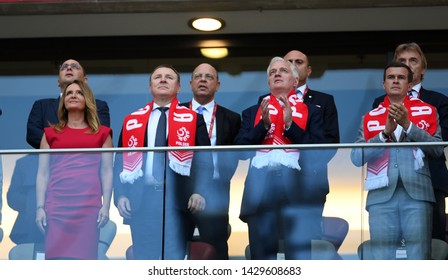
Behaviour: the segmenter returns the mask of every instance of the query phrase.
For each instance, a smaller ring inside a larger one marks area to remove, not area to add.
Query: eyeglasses
[[[75,63],[68,64],[66,63],[61,65],[60,66],[60,71],[66,70],[69,66],[70,67],[73,69],[80,70],[81,68],[81,66],[79,64]]]
[[[202,79],[204,76],[206,80],[214,80],[215,78],[213,74],[209,73],[201,74],[203,73],[194,73],[193,75],[193,79],[195,80]]]

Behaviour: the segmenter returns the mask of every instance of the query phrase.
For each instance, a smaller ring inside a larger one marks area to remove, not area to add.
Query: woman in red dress
[[[97,259],[99,235],[99,228],[105,225],[108,220],[112,189],[112,167],[113,157],[112,153],[53,153],[40,155],[36,185],[37,206],[36,221],[39,228],[45,235],[45,259]],[[74,81],[66,86],[61,97],[58,110],[59,123],[46,128],[40,145],[40,149],[95,148],[106,148],[113,147],[110,128],[101,125],[97,114],[95,100],[92,91],[86,83],[79,81]]]

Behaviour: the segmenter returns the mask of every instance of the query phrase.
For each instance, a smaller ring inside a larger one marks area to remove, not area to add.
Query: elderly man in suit
[[[299,79],[296,91],[297,96],[307,105],[317,107],[321,110],[322,114],[325,133],[325,143],[339,143],[340,141],[338,118],[338,114],[335,102],[332,95],[311,89],[307,84],[307,80],[310,76],[312,72],[312,67],[309,62],[308,56],[299,50],[290,50],[283,58],[296,66],[299,73]],[[323,194],[320,200],[315,200],[316,205],[319,204],[322,210],[316,210],[322,213],[326,199],[326,195],[329,191],[328,170],[328,163],[333,158],[337,151],[336,149],[323,149],[318,151],[318,155],[314,154],[309,160],[308,166],[312,165],[314,167],[305,170],[309,172],[309,179],[306,183],[310,190],[321,190]],[[261,101],[266,95],[259,97],[259,105]]]
[[[58,124],[58,117],[57,115],[60,97],[66,85],[76,80],[87,82],[88,79],[84,69],[78,61],[71,59],[65,61],[60,65],[59,72],[58,84],[61,94],[56,98],[48,98],[35,101],[29,115],[27,125],[27,134],[26,138],[28,143],[34,148],[39,149],[41,140],[44,133],[44,128],[49,126],[51,124]],[[104,101],[96,99],[97,110],[101,125],[109,127],[110,125],[109,105]]]
[[[238,154],[233,151],[213,151],[213,160],[214,171],[212,184],[206,189],[205,198],[208,204],[202,213],[198,215],[197,224],[201,240],[211,244],[215,247],[216,253],[216,259],[228,259],[228,244],[227,244],[229,225],[229,220],[230,182],[236,170],[238,163]],[[241,118],[239,114],[217,104],[214,97],[220,86],[218,73],[214,67],[206,63],[202,63],[195,68],[192,74],[190,84],[193,95],[192,101],[183,105],[188,107],[203,115],[205,121],[207,125],[208,133],[212,146],[228,145],[232,145],[241,125]]]
[[[322,200],[322,190],[308,190],[304,179],[309,173],[307,169],[312,168],[307,161],[302,161],[312,150],[282,149],[275,149],[276,145],[295,144],[317,144],[325,142],[323,122],[321,111],[316,106],[304,104],[295,92],[298,84],[299,76],[297,69],[294,65],[280,57],[274,57],[271,61],[267,70],[268,83],[271,94],[263,99],[259,105],[255,105],[244,110],[242,116],[242,127],[234,143],[241,145],[272,145],[273,149],[263,149],[257,150],[251,159],[249,171],[245,183],[240,215],[240,219],[248,224],[251,259],[276,259],[278,250],[278,241],[283,238],[286,259],[311,259],[311,239],[321,239],[321,211],[315,211],[313,200]]]
[[[212,176],[212,162],[211,153],[202,151],[174,150],[166,153],[160,152],[131,152],[117,153],[114,166],[114,200],[120,214],[130,226],[133,245],[133,254],[135,259],[183,259],[187,253],[187,243],[193,237],[194,216],[206,208],[205,188],[210,187]],[[177,97],[180,90],[180,77],[176,69],[169,65],[159,65],[153,71],[150,77],[150,91],[154,99],[144,107],[125,117],[118,142],[118,147],[148,147],[167,146],[171,147],[210,146],[210,141],[203,117],[187,107],[180,106]]]
[[[423,88],[422,83],[427,67],[427,61],[425,56],[418,44],[413,42],[401,44],[395,48],[394,60],[402,62],[411,68],[413,76],[412,88],[409,93],[414,97],[418,98],[425,102],[430,104],[436,108],[439,115],[439,122],[442,132],[442,137],[443,141],[448,141],[448,97],[444,94]],[[429,159],[429,166],[436,202],[434,205],[433,218],[433,232],[432,237],[437,239],[446,240],[446,207],[445,199],[448,194],[448,170],[446,164],[445,153],[438,158],[433,158]],[[375,109],[384,98],[384,95],[375,99],[373,105]]]
[[[358,167],[367,162],[367,175],[364,188],[368,191],[366,206],[369,216],[370,235],[372,244],[372,254],[374,259],[395,259],[397,246],[402,237],[406,240],[407,259],[430,259],[431,253],[432,205],[435,201],[428,164],[428,158],[438,158],[443,152],[443,146],[424,146],[418,147],[353,149],[351,153],[352,162]],[[394,61],[384,69],[383,86],[387,95],[377,108],[364,115],[361,123],[356,142],[361,143],[410,142],[434,142],[441,141],[441,131],[438,121],[438,116],[436,108],[416,98],[409,97],[407,93],[411,89],[412,71],[408,66],[400,62]]]

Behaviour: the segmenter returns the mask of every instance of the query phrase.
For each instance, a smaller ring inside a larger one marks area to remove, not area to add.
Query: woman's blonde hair
[[[96,102],[92,90],[86,82],[76,80],[69,83],[65,86],[60,99],[58,110],[58,117],[59,123],[53,126],[57,132],[61,132],[63,128],[67,125],[68,121],[68,112],[65,107],[64,101],[67,94],[67,88],[73,84],[77,84],[80,88],[83,94],[85,99],[86,107],[84,113],[84,117],[86,122],[90,129],[89,133],[95,134],[99,131],[100,127],[100,121],[97,112]]]

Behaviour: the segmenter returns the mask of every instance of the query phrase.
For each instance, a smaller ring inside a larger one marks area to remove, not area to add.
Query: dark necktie
[[[166,107],[160,107],[156,109],[161,110],[161,114],[157,125],[155,141],[154,146],[159,147],[166,146],[167,144],[166,132],[167,122],[166,111],[169,109]],[[164,177],[165,159],[165,152],[154,152],[153,169],[153,176],[157,182],[163,182]]]

